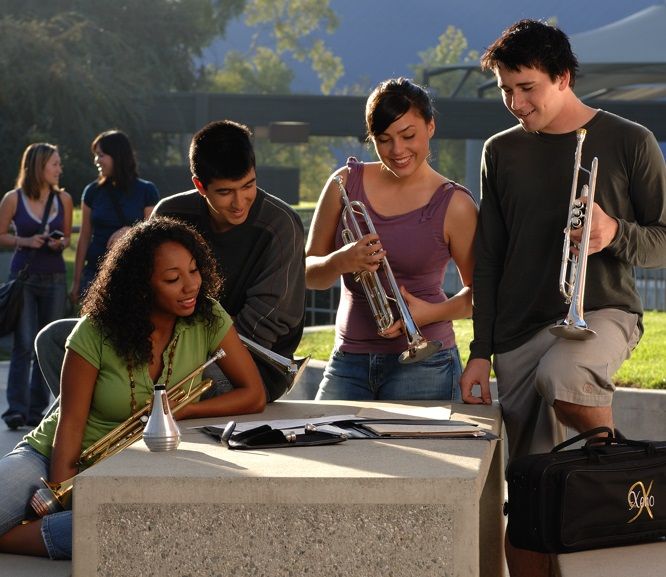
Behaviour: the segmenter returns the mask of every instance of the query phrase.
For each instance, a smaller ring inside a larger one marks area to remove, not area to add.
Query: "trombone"
[[[137,411],[126,420],[82,452],[77,464],[84,466],[90,466],[117,453],[142,438],[144,428],[151,410],[151,404],[149,403]],[[42,478],[45,487],[38,489],[33,495],[30,501],[30,507],[40,517],[69,508],[75,476],[60,483],[52,483]],[[212,357],[173,386],[166,393],[174,415],[189,403],[197,399],[212,386],[212,379],[207,379],[185,390],[182,386],[202,372],[206,367],[226,354],[223,349],[219,349]]]
[[[596,336],[596,332],[589,328],[583,317],[583,302],[585,286],[590,235],[598,165],[598,158],[594,156],[589,171],[581,165],[582,149],[587,130],[581,129],[576,131],[577,141],[574,162],[574,168],[570,200],[568,222],[564,232],[564,240],[559,283],[560,292],[570,306],[566,317],[551,327],[549,332],[560,337],[573,340],[585,340]],[[578,247],[578,255],[571,253],[570,231],[583,227],[581,242]],[[579,175],[581,171],[588,174],[588,183],[582,186],[580,195],[577,197]],[[582,202],[582,197],[587,197],[586,203]]]
[[[409,347],[399,356],[399,362],[404,364],[419,362],[429,357],[441,349],[442,343],[438,341],[428,341],[422,334],[412,317],[408,307],[401,293],[388,261],[385,257],[381,263],[391,291],[391,297],[387,293],[382,284],[377,271],[360,271],[354,274],[354,280],[360,283],[370,306],[378,328],[383,331],[392,325],[395,319],[389,301],[394,301],[403,324]],[[337,175],[334,179],[339,188],[343,204],[342,217],[343,228],[342,235],[344,242],[348,244],[359,241],[363,236],[359,222],[359,217],[363,219],[366,227],[371,234],[376,234],[376,230],[364,204],[359,201],[350,201],[341,177]]]
[[[264,347],[242,335],[239,334],[239,338],[253,355],[264,361],[279,370],[286,377],[288,385],[284,394],[289,393],[293,387],[303,374],[310,358],[309,356],[299,359],[292,360]]]

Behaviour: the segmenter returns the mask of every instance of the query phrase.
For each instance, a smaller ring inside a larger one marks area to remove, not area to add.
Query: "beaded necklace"
[[[137,407],[135,395],[136,384],[133,376],[132,365],[130,361],[127,368],[129,376],[131,401],[130,402],[131,414],[135,414]],[[174,340],[170,348],[169,352],[166,377],[164,385],[165,385],[165,389],[168,389],[168,384],[173,371],[173,359],[177,343],[180,335],[177,335]]]

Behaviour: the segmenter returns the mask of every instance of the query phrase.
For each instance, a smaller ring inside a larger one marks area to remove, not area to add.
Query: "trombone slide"
[[[148,419],[147,414],[151,409],[151,404],[147,404],[83,452],[79,459],[79,464],[93,465],[102,460],[117,453],[142,438],[144,428]],[[66,509],[71,503],[71,495],[75,476],[60,483],[51,483],[42,478],[43,487],[37,490],[30,499],[30,507],[40,517]],[[225,355],[224,350],[220,349],[211,358],[169,389],[166,393],[170,403],[175,403],[171,413],[175,414],[186,405],[198,398],[212,386],[212,379],[207,379],[186,390],[181,388],[185,383],[203,371],[206,366]]]

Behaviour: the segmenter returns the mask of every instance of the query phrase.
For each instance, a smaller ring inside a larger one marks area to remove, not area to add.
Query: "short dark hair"
[[[122,191],[127,192],[132,182],[138,178],[137,165],[135,155],[128,137],[125,133],[117,129],[113,129],[98,134],[94,139],[91,145],[91,149],[94,155],[97,145],[102,151],[113,159],[113,173],[111,177],[111,183],[117,188]],[[98,183],[103,186],[108,183],[108,178],[101,175],[98,178]]]
[[[245,176],[256,164],[255,154],[251,140],[252,133],[247,126],[230,120],[223,120],[210,123],[197,132],[192,139],[189,151],[190,168],[192,175],[198,179],[205,188],[213,179],[224,179],[237,180]]]
[[[435,117],[431,99],[425,89],[408,79],[400,77],[386,80],[378,84],[369,96],[366,102],[365,115],[367,135],[370,138],[381,134],[395,121],[409,111],[413,106],[426,122],[430,122]]]
[[[573,52],[567,35],[558,28],[541,21],[528,19],[524,19],[517,22],[503,32],[501,36],[488,47],[481,58],[481,67],[485,70],[495,70],[500,63],[510,70],[517,71],[522,67],[533,68],[543,71],[553,80],[567,71],[570,73],[570,87],[574,87],[576,74],[579,66],[577,58]]]

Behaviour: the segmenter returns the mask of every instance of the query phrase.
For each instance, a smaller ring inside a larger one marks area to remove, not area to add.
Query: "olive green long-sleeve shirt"
[[[542,328],[565,318],[568,308],[559,292],[559,280],[565,227],[567,223],[576,145],[576,132],[561,135],[530,133],[518,126],[491,137],[485,144],[482,162],[482,196],[475,248],[477,261],[474,277],[474,335],[470,358],[488,358],[495,353],[508,352],[523,344]],[[633,267],[655,268],[666,267],[666,169],[663,155],[652,133],[645,127],[600,110],[586,126],[581,165],[588,170],[595,156],[599,163],[595,200],[604,211],[619,222],[616,238],[602,251],[589,256],[584,301],[585,310],[616,308],[642,315],[642,305],[635,287]],[[578,187],[587,182],[587,175],[581,172]]]

